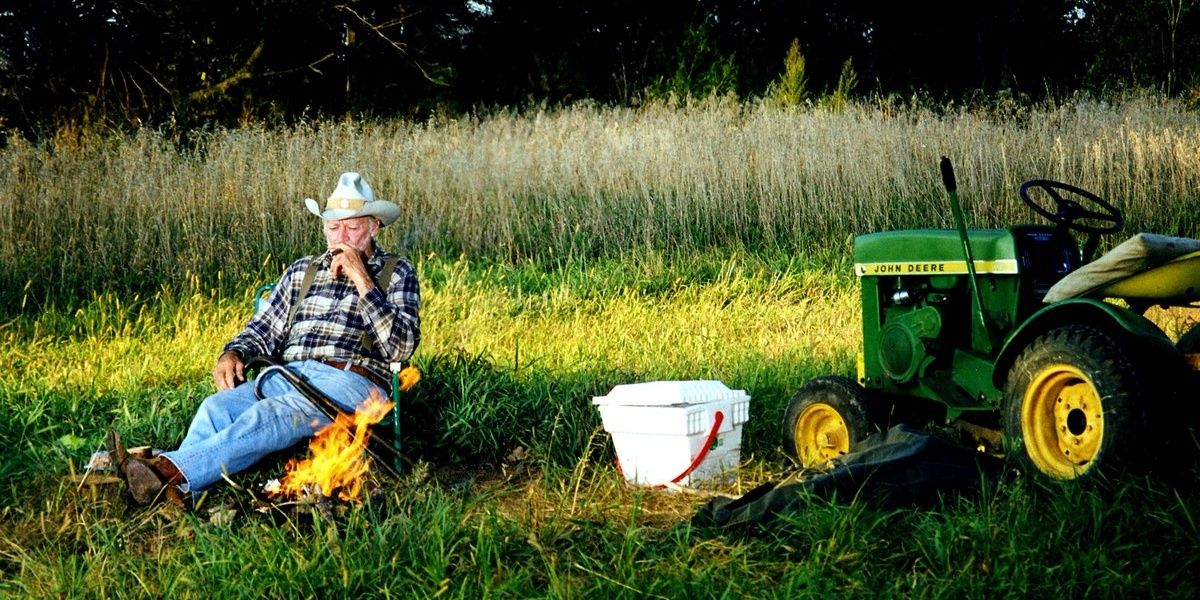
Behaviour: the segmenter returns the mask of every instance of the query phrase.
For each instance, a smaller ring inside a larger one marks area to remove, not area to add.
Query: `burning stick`
[[[279,485],[276,494],[299,499],[336,494],[342,501],[358,501],[363,480],[370,469],[371,463],[366,451],[370,436],[369,426],[379,422],[394,405],[373,389],[371,395],[353,414],[338,413],[333,423],[317,432],[310,444],[310,457],[301,461],[290,461],[286,468],[287,472]]]

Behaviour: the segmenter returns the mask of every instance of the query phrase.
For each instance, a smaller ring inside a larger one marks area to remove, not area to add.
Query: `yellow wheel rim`
[[[804,466],[814,466],[834,457],[845,454],[849,451],[850,435],[847,426],[838,411],[828,404],[816,403],[805,408],[797,418],[794,430],[794,437],[797,455]]]
[[[1038,372],[1025,391],[1021,408],[1020,419],[1025,449],[1035,467],[1045,474],[1062,479],[1072,479],[1085,473],[1092,465],[1100,451],[1103,439],[1104,425],[1102,402],[1092,381],[1076,367],[1065,364],[1053,364]]]

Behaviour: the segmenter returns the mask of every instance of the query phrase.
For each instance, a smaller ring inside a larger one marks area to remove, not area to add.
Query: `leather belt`
[[[348,370],[364,377],[387,392],[390,392],[391,383],[374,372],[360,365],[349,363],[342,361],[326,359],[316,359],[320,362],[339,370]]]

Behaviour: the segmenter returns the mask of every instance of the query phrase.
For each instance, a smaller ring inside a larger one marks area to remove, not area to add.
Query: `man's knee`
[[[201,403],[197,411],[198,415],[207,415],[215,417],[223,417],[232,420],[253,405],[255,400],[252,391],[248,394],[242,388],[245,384],[236,388],[220,391],[206,397]]]
[[[319,429],[330,422],[328,418],[315,408],[313,404],[301,394],[294,392],[267,397],[255,403],[250,410],[260,422],[267,423],[278,431],[287,430],[303,437],[311,436]]]

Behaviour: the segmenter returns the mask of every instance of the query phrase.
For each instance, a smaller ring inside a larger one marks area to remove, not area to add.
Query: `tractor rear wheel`
[[[1110,468],[1129,458],[1140,442],[1138,438],[1145,426],[1145,391],[1139,381],[1139,371],[1133,358],[1112,335],[1093,327],[1072,325],[1051,330],[1035,339],[1018,357],[1010,370],[1005,387],[1004,430],[1010,452],[1025,465],[1054,479],[1071,480]]]
[[[1154,425],[1154,435],[1163,440],[1164,448],[1161,454],[1164,460],[1155,462],[1170,472],[1185,473],[1190,472],[1200,458],[1196,443],[1200,438],[1200,403],[1196,402],[1200,397],[1200,325],[1195,324],[1177,340],[1176,348],[1182,360],[1180,367],[1181,375],[1169,373],[1163,377],[1165,382],[1174,382],[1166,396],[1167,401],[1156,406],[1152,421]]]
[[[838,376],[824,376],[813,379],[800,388],[790,401],[784,420],[784,437],[793,456],[805,467],[813,467],[823,464],[830,459],[852,452],[860,441],[875,430],[867,413],[868,393],[861,385],[847,378]]]
[[[1177,349],[1182,353],[1188,356],[1190,362],[1190,355],[1195,355],[1200,354],[1200,323],[1191,327],[1191,329],[1182,335],[1177,342]]]

